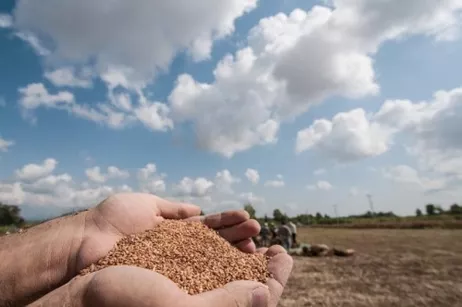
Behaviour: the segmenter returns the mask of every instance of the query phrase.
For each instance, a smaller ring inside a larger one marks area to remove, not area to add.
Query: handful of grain
[[[152,270],[169,278],[185,291],[190,294],[196,294],[222,287],[227,283],[238,280],[252,280],[265,283],[270,274],[267,269],[268,259],[264,254],[250,254],[242,252],[233,246],[219,235],[216,231],[199,222],[190,222],[174,220],[165,220],[155,228],[142,233],[125,237],[120,240],[107,256],[79,273],[83,275],[94,272],[109,266],[120,265],[132,265]]]

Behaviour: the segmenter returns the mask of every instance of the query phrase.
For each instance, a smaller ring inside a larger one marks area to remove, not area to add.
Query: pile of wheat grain
[[[230,282],[238,280],[252,280],[265,283],[270,274],[267,269],[268,258],[261,253],[250,254],[242,252],[233,246],[219,235],[216,231],[209,228],[202,223],[171,220],[165,220],[155,228],[142,233],[125,237],[120,240],[108,255],[89,267],[81,271],[81,276],[110,266],[119,265],[132,265],[152,270],[161,274],[172,280],[182,289],[190,294],[196,294],[221,287]]]

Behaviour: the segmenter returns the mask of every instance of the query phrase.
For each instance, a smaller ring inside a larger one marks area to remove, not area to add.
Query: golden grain
[[[267,269],[268,259],[265,255],[257,253],[253,254],[244,253],[233,246],[219,235],[217,231],[211,229],[202,223],[173,220],[166,220],[153,229],[134,235],[122,238],[106,256],[80,272],[81,276],[114,265],[132,265],[152,270],[167,277],[177,284],[181,289],[190,294],[196,294],[222,287],[227,283],[238,280],[252,280],[265,283],[270,274]]]

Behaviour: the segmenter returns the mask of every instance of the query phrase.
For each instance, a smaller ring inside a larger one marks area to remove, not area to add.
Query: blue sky
[[[461,39],[462,5],[455,1],[422,4],[416,0],[403,5],[398,0],[389,0],[372,4],[362,0],[321,1],[229,1],[228,7],[206,0],[187,5],[178,0],[166,5],[154,0],[141,3],[115,3],[111,9],[105,8],[104,1],[47,0],[39,5],[33,1],[2,1],[0,8],[0,201],[20,205],[25,215],[32,218],[58,214],[71,208],[92,206],[113,193],[124,191],[141,191],[200,204],[208,212],[240,207],[247,201],[254,203],[259,214],[270,213],[275,207],[291,213],[332,213],[336,203],[340,214],[360,213],[369,209],[365,194],[372,193],[376,210],[409,214],[429,201],[446,206],[462,198],[458,184],[462,178],[461,144],[456,140],[461,127]]]

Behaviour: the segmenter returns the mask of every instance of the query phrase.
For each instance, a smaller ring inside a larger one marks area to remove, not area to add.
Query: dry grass
[[[338,247],[355,249],[358,254],[350,258],[294,258],[294,269],[279,306],[285,307],[294,306],[455,306],[462,306],[462,230],[440,230],[436,229],[410,230],[379,229],[373,230],[319,229],[303,228],[299,232],[300,242],[313,243],[323,243]]]

